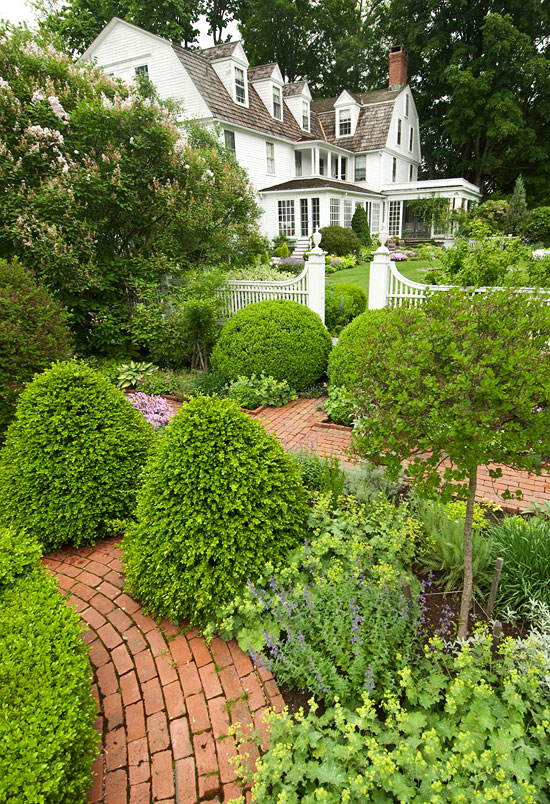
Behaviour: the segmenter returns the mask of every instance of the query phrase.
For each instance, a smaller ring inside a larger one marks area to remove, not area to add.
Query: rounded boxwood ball
[[[299,471],[276,439],[239,409],[233,401],[197,395],[186,404],[167,427],[151,456],[144,473],[144,484],[139,494],[137,523],[129,529],[123,541],[126,576],[132,593],[155,614],[176,621],[187,619],[197,625],[203,625],[215,616],[222,606],[232,599],[248,579],[255,579],[265,568],[266,562],[279,562],[303,539],[307,510],[306,493],[301,483]]]
[[[346,388],[351,391],[358,379],[360,363],[365,354],[366,349],[370,339],[377,332],[379,324],[391,313],[386,309],[368,310],[357,317],[341,331],[338,341],[329,358],[328,373],[330,385]]]
[[[255,302],[242,309],[226,322],[211,355],[212,366],[230,381],[239,377],[266,374],[278,380],[287,380],[291,388],[300,390],[313,384],[324,374],[332,344],[330,336],[318,315],[305,306],[293,301],[283,300]]]
[[[8,429],[5,446],[0,454],[0,522],[16,529],[28,529],[46,550],[68,543],[79,545],[109,533],[109,523],[126,518],[134,513],[139,474],[155,436],[152,427],[109,381],[82,363],[70,361],[56,364],[33,380],[20,395],[15,418]]]

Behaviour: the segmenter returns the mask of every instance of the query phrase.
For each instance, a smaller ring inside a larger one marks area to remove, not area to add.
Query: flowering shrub
[[[340,702],[319,717],[314,705],[308,715],[271,715],[270,750],[259,760],[252,795],[255,804],[271,804],[276,801],[363,803],[367,801],[415,804],[455,802],[478,804],[493,801],[502,804],[531,804],[548,801],[548,779],[550,772],[550,708],[541,693],[540,681],[545,669],[544,659],[533,655],[526,673],[516,670],[513,641],[506,641],[494,660],[491,652],[491,636],[483,632],[472,646],[467,644],[454,655],[444,652],[442,640],[434,638],[414,670],[403,663],[390,689],[377,705],[365,691],[361,706],[354,710],[344,708]]]
[[[354,254],[340,256],[336,256],[331,254],[327,254],[325,260],[325,267],[326,273],[333,273],[337,271],[351,268],[357,265],[357,258]]]
[[[164,428],[175,415],[173,408],[170,405],[162,396],[155,395],[151,395],[141,392],[128,394],[127,398],[136,410],[138,410],[152,426],[156,429]]]
[[[283,271],[299,274],[303,269],[306,261],[302,258],[290,256],[291,257],[285,257],[280,259],[279,266]]]
[[[408,259],[408,255],[400,251],[393,251],[390,255],[390,260],[397,261],[404,261]]]
[[[175,395],[179,391],[180,385],[178,378],[174,371],[167,369],[157,369],[157,370],[141,379],[136,383],[136,390],[145,394],[160,395]]]
[[[401,586],[402,570],[395,559],[398,551],[405,560],[410,557],[417,526],[404,506],[397,510],[389,501],[380,499],[366,508],[353,504],[346,516],[338,512],[334,517],[320,506],[311,518],[311,537],[292,554],[286,565],[278,569],[268,563],[264,572],[221,616],[222,622],[215,625],[222,637],[227,638],[236,632],[240,647],[249,652],[255,663],[271,670],[278,682],[309,690],[318,697],[332,700],[336,696],[351,705],[360,701],[362,689],[377,699],[390,686],[401,661],[414,655],[420,631],[420,612],[417,604],[408,605]]]

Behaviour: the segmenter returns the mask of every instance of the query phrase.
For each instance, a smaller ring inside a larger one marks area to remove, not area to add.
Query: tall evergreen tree
[[[520,175],[516,180],[512,197],[510,203],[507,218],[507,228],[509,232],[516,235],[521,233],[523,224],[527,215],[527,206],[525,189],[522,177]]]

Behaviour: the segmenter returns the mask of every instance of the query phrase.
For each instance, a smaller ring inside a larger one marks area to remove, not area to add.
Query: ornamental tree
[[[363,355],[356,385],[360,422],[354,434],[355,446],[367,460],[387,467],[390,475],[396,478],[407,460],[407,473],[422,495],[430,498],[440,494],[445,500],[457,495],[467,500],[464,534],[464,585],[460,613],[459,637],[466,637],[473,590],[472,549],[472,521],[479,466],[497,464],[489,471],[494,478],[502,476],[501,465],[540,472],[541,454],[548,454],[550,446],[550,308],[539,296],[506,290],[474,295],[458,289],[428,297],[422,309],[396,309],[361,335]]]
[[[372,246],[372,240],[367,215],[365,209],[362,205],[358,205],[355,210],[354,214],[351,221],[351,227],[361,242],[362,245],[368,248]]]
[[[207,131],[195,125],[182,130],[177,125],[176,111],[143,94],[140,85],[126,86],[92,66],[73,63],[71,59],[22,30],[0,31],[0,119],[1,141],[0,148],[0,256],[20,258],[70,310],[79,345],[107,351],[129,339],[128,322],[139,282],[156,286],[162,277],[170,276],[175,282],[191,267],[228,262],[235,253],[259,245],[256,225],[258,209],[245,173]]]

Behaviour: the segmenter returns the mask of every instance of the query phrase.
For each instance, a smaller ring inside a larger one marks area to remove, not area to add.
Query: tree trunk
[[[458,635],[458,639],[466,639],[468,632],[468,622],[473,596],[473,573],[472,528],[475,497],[477,482],[477,466],[469,478],[469,497],[467,503],[463,537],[464,582],[460,609]]]

